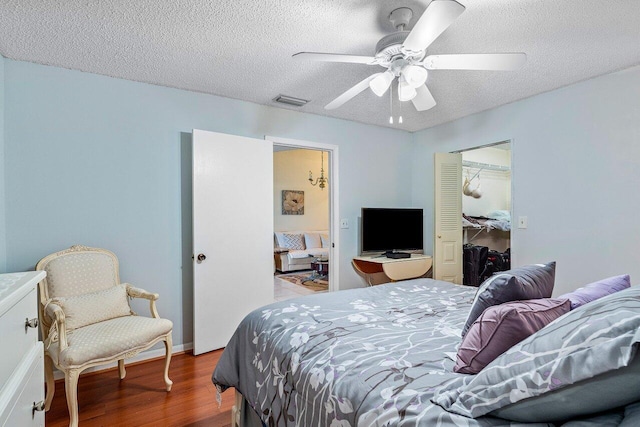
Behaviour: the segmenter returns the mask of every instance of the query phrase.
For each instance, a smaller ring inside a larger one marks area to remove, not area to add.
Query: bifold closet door
[[[256,308],[273,302],[273,214],[273,144],[269,141],[198,130],[193,130],[193,227],[194,281],[194,355],[225,347],[242,318]]]
[[[434,240],[433,273],[434,279],[442,280],[462,284],[463,264],[462,256],[463,252],[462,243],[462,155],[450,153],[434,153],[435,186],[434,191],[435,195],[434,206]]]

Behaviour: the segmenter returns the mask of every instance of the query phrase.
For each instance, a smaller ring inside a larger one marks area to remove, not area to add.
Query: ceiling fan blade
[[[353,98],[369,87],[369,82],[375,78],[384,73],[376,73],[366,78],[349,89],[335,99],[324,107],[325,109],[330,110],[335,109],[341,106],[345,103]]]
[[[375,63],[376,58],[371,56],[363,56],[344,54],[321,53],[315,52],[300,52],[291,56],[295,59],[300,59],[316,61],[328,62],[357,63],[371,65]]]
[[[448,28],[465,9],[463,5],[453,0],[434,0],[429,5],[412,30],[403,43],[402,49],[407,53],[418,53],[423,51],[441,34]]]
[[[527,58],[525,53],[501,53],[499,54],[459,54],[431,55],[426,57],[423,61],[423,66],[429,70],[502,70],[507,71],[519,69],[525,64]]]
[[[412,104],[413,103],[417,111],[424,111],[433,108],[436,104],[436,102],[426,85],[423,85],[416,88],[417,94],[412,100]]]

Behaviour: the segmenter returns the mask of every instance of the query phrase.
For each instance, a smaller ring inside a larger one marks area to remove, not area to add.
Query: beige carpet
[[[324,291],[328,290],[328,280],[324,279],[320,279],[310,280],[312,272],[306,273],[298,273],[294,274],[278,275],[277,277],[281,279],[302,287],[315,291]]]

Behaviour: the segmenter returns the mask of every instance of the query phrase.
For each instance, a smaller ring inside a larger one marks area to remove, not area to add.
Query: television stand
[[[432,257],[428,255],[416,254],[410,254],[410,258],[402,258],[398,259],[383,257],[373,257],[361,256],[353,258],[352,263],[354,267],[365,279],[371,286],[371,275],[378,273],[384,273],[390,281],[395,281],[406,280],[416,278],[423,276],[429,271],[432,266]]]

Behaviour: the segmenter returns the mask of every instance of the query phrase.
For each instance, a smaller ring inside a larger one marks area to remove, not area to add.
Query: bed
[[[448,383],[464,381],[473,376],[454,373],[453,368],[462,330],[477,288],[428,279],[417,279],[368,288],[307,296],[270,305],[255,311],[246,317],[236,331],[222,355],[211,378],[220,393],[232,386],[244,397],[237,401],[243,405],[241,425],[296,426],[460,426],[549,426],[560,425],[544,422],[530,423],[516,422],[489,416],[471,418],[446,411],[431,401],[435,393]],[[625,418],[619,410],[583,420],[578,424],[568,422],[566,426],[599,426]]]

